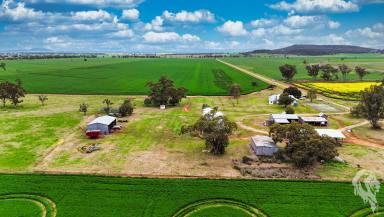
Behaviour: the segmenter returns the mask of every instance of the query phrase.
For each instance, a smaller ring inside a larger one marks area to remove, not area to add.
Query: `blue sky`
[[[268,1],[256,0],[139,0],[2,0],[0,11],[0,52],[19,50],[46,50],[62,52],[115,52],[144,53],[181,52],[229,52],[246,51],[256,49],[272,49],[297,44],[346,44],[357,45],[375,48],[384,48],[384,0],[274,0]]]

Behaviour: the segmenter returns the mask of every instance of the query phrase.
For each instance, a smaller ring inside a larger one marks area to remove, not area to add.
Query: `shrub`
[[[123,117],[132,115],[134,108],[134,107],[130,99],[126,100],[123,103],[119,108],[119,112],[121,115]]]

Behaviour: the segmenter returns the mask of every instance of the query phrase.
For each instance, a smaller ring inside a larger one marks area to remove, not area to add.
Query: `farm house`
[[[277,124],[288,124],[299,120],[299,116],[295,114],[271,114],[268,121],[267,120],[267,125],[271,125],[276,123]]]
[[[278,147],[277,147],[275,142],[270,137],[266,136],[255,136],[251,138],[251,142],[250,146],[257,156],[271,156],[278,151]]]
[[[115,117],[109,116],[103,116],[95,119],[87,125],[87,132],[94,131],[99,131],[100,133],[105,135],[110,133],[110,130],[117,124],[117,120]]]
[[[299,122],[302,124],[306,123],[307,124],[314,126],[328,126],[328,120],[326,118],[322,117],[299,117]]]
[[[277,104],[278,104],[279,100],[281,94],[276,94],[269,96],[269,103],[270,105]],[[298,99],[291,95],[288,96],[293,100],[293,103],[291,104],[297,105],[299,100],[300,99]]]

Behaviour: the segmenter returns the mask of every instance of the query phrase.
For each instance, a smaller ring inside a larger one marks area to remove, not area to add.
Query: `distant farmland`
[[[236,83],[240,84],[242,88],[242,93],[246,94],[266,88],[267,84],[220,63],[213,59],[124,59],[102,58],[89,59],[86,61],[80,58],[74,59],[36,60],[21,60],[7,61],[7,71],[0,71],[0,80],[6,80],[13,81],[20,78],[29,93],[62,94],[76,94],[129,95],[141,95],[149,93],[146,85],[148,81],[156,81],[160,76],[165,75],[175,81],[176,85],[185,87],[189,90],[188,95],[228,95],[228,89],[231,84]],[[257,81],[257,86],[252,86],[253,81]]]
[[[295,216],[299,217],[310,216],[326,217],[331,216],[349,216],[353,213],[366,207],[360,197],[354,195],[352,183],[295,181],[220,180],[186,179],[148,179],[78,176],[42,175],[0,175],[0,213],[4,216],[41,216],[37,209],[39,208],[33,201],[42,202],[49,214],[56,213],[57,217],[81,216],[106,217],[132,216],[137,217],[142,216],[146,217],[205,216],[229,216],[234,217],[257,216],[265,216],[278,217]],[[384,196],[381,191],[377,196],[378,203],[382,204]],[[263,215],[245,215],[249,211],[260,211]],[[193,209],[194,204],[201,204],[206,206],[197,206]],[[183,215],[176,214],[183,210]]]
[[[325,56],[291,56],[285,57],[281,55],[269,55],[261,55],[254,57],[230,58],[224,58],[225,61],[233,64],[253,71],[260,74],[276,79],[282,79],[282,77],[278,67],[284,64],[291,64],[296,65],[298,72],[294,78],[294,80],[308,80],[312,79],[307,73],[305,67],[304,60],[309,64],[324,64],[328,63],[337,66],[341,64],[345,64],[353,68],[358,65],[366,68],[371,73],[364,77],[365,80],[382,80],[384,77],[384,55],[378,54],[345,54]],[[347,80],[359,80],[359,79],[355,72],[351,72],[348,76]]]

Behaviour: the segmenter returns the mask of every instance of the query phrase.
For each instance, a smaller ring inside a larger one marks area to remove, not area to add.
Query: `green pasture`
[[[29,93],[74,94],[105,95],[141,95],[148,94],[149,89],[146,86],[147,82],[152,81],[157,81],[159,77],[164,75],[174,80],[177,86],[185,87],[189,90],[188,95],[228,95],[230,85],[234,83],[240,84],[242,88],[242,93],[246,94],[266,88],[267,84],[252,77],[231,68],[212,59],[125,59],[103,58],[93,58],[86,61],[80,58],[72,59],[34,60],[20,60],[6,61],[7,67],[7,71],[0,71],[0,80],[8,80],[13,81],[17,79],[21,79],[26,89]],[[253,81],[257,81],[257,86],[252,86]]]
[[[182,179],[151,179],[106,177],[45,175],[0,175],[0,195],[10,195],[22,193],[16,201],[0,199],[0,208],[2,216],[13,217],[19,216],[40,217],[41,213],[30,203],[22,203],[23,197],[29,194],[39,196],[53,202],[57,207],[45,203],[47,209],[54,209],[52,213],[56,212],[56,217],[82,216],[103,217],[136,216],[171,217],[184,208],[197,203],[201,203],[205,200],[211,201],[229,201],[231,206],[220,206],[220,202],[215,208],[214,203],[202,210],[186,215],[202,217],[213,212],[217,216],[243,217],[246,211],[242,209],[237,210],[235,206],[255,209],[270,217],[303,216],[312,216],[325,217],[332,216],[341,217],[348,216],[357,211],[367,207],[360,197],[354,195],[352,183],[328,182],[290,181],[224,180]],[[376,196],[380,205],[384,200],[384,193],[381,192]],[[16,213],[12,206],[19,207]],[[31,215],[34,211],[36,215]]]
[[[137,118],[131,119],[122,132],[97,141],[101,146],[108,145],[115,145],[114,149],[104,152],[95,153],[92,158],[87,158],[63,151],[53,160],[55,168],[65,169],[81,165],[90,166],[103,162],[104,167],[120,170],[126,161],[126,156],[134,151],[141,151],[161,147],[193,154],[201,155],[204,148],[204,141],[184,135],[180,135],[180,130],[182,125],[194,123],[200,116],[202,105],[207,104],[213,107],[218,106],[233,122],[244,116],[261,114],[280,113],[285,110],[281,106],[268,104],[268,97],[273,91],[264,91],[255,95],[242,96],[238,102],[230,97],[190,97],[183,100],[181,106],[171,108],[161,112],[158,108],[148,108],[143,105],[144,97],[138,97],[134,98],[135,109],[134,114]],[[16,109],[11,106],[9,102],[5,108],[0,107],[0,171],[7,171],[20,172],[31,171],[37,163],[41,161],[60,140],[71,136],[78,140],[76,145],[87,144],[93,142],[84,137],[84,129],[81,129],[80,122],[86,123],[85,118],[94,115],[103,115],[102,109],[105,105],[101,102],[108,97],[113,103],[112,107],[116,109],[127,97],[121,96],[88,96],[78,95],[74,96],[50,95],[45,106],[41,106],[36,95],[27,95],[22,104]],[[304,104],[295,108],[298,113],[318,113]],[[89,105],[88,115],[84,116],[78,111],[80,103],[85,103]],[[244,146],[245,142],[233,137],[230,147],[238,145]],[[252,136],[249,132],[238,129],[238,136]],[[190,112],[186,113],[182,110],[185,105],[190,105]]]
[[[307,80],[312,78],[307,75],[307,71],[305,69],[304,60],[306,60],[308,64],[324,64],[329,63],[336,66],[344,63],[353,68],[357,65],[367,68],[370,73],[363,79],[368,80],[382,80],[384,77],[384,55],[373,54],[350,55],[346,54],[344,55],[320,56],[288,56],[286,57],[278,55],[261,55],[253,57],[229,58],[224,58],[223,60],[266,76],[276,79],[282,79],[281,73],[278,69],[280,65],[287,64],[291,64],[296,65],[298,72],[294,78],[294,80]],[[357,80],[359,79],[355,72],[351,72],[347,79],[350,80]],[[342,78],[340,73],[340,79]]]

